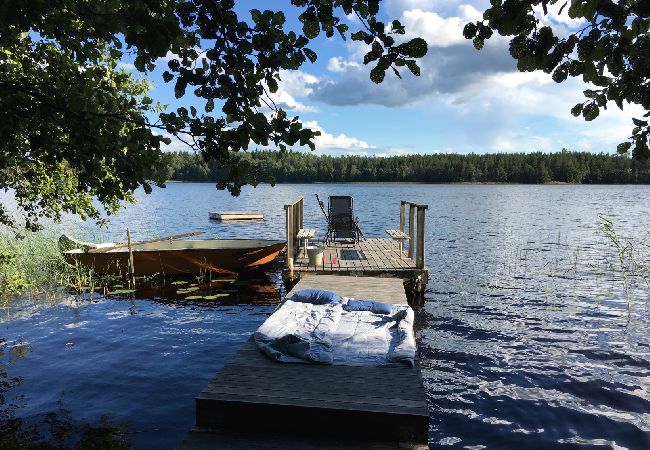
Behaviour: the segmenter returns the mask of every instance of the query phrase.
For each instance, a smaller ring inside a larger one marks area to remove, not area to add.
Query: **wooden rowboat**
[[[229,240],[215,239],[191,240],[174,240],[167,239],[132,244],[134,275],[149,275],[158,274],[167,275],[190,274],[209,271],[233,274],[253,271],[262,269],[276,259],[285,245],[285,241],[270,240],[236,239]],[[79,263],[94,270],[97,274],[129,274],[129,250],[125,244],[95,244],[94,248],[85,245],[63,252],[64,257],[68,263]]]

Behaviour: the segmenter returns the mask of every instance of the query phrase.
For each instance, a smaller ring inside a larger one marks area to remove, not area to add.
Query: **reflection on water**
[[[280,300],[283,289],[275,273],[251,278],[222,278],[203,281],[192,277],[185,278],[140,280],[135,293],[117,284],[95,292],[66,297],[55,307],[21,304],[14,307],[3,320],[1,334],[20,337],[15,341],[2,343],[0,358],[0,448],[132,448],[173,448],[194,423],[194,397],[274,308]]]
[[[313,195],[354,195],[356,212],[365,236],[385,236],[384,229],[397,227],[399,199],[427,203],[427,263],[431,272],[424,305],[417,313],[417,335],[431,420],[430,439],[431,447],[472,448],[650,448],[650,291],[647,277],[649,232],[650,188],[642,186],[459,186],[393,185],[291,185],[247,190],[236,200],[208,185],[176,184],[143,200],[117,217],[108,231],[70,220],[61,226],[79,237],[100,240],[120,240],[127,225],[139,239],[204,229],[208,237],[276,238],[284,233],[283,203],[305,195],[305,223],[322,237],[326,227]],[[134,293],[116,293],[120,288],[72,299],[63,295],[55,306],[17,303],[0,322],[0,335],[4,338],[0,363],[1,418],[9,441],[36,428],[40,440],[58,447],[62,430],[70,430],[65,446],[79,446],[87,433],[137,448],[173,448],[194,422],[194,396],[226,362],[249,335],[270,314],[283,293],[277,270],[259,280],[221,280],[200,284],[190,278],[142,286]],[[209,210],[262,210],[268,219],[263,222],[227,224],[207,220]],[[620,253],[600,230],[599,214],[611,218],[621,242],[633,244],[621,265]]]

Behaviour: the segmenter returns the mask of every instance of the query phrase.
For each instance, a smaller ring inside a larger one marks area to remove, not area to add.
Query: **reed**
[[[58,237],[52,233],[44,232],[34,232],[18,237],[10,231],[0,231],[0,297],[5,299],[17,296],[33,296],[41,294],[53,294],[62,286],[81,290],[85,287],[94,285],[92,272],[85,268],[68,264],[64,259],[58,247]]]

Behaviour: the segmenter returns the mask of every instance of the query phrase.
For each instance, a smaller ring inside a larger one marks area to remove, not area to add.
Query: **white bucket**
[[[324,252],[324,248],[319,246],[307,246],[307,252],[309,260],[309,265],[321,265]]]

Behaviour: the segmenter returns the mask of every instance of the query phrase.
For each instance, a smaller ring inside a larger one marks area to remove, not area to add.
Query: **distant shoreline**
[[[498,182],[430,182],[408,181],[333,181],[319,182],[276,182],[275,185],[324,185],[328,184],[347,185],[375,184],[380,185],[509,185],[528,186],[569,185],[600,186],[611,185],[615,186],[624,185],[650,185],[650,183],[576,183],[557,181],[553,181],[545,183]],[[216,184],[218,181],[196,181],[174,180],[166,180],[165,183],[178,184]],[[264,184],[271,186],[267,183],[259,183]]]

